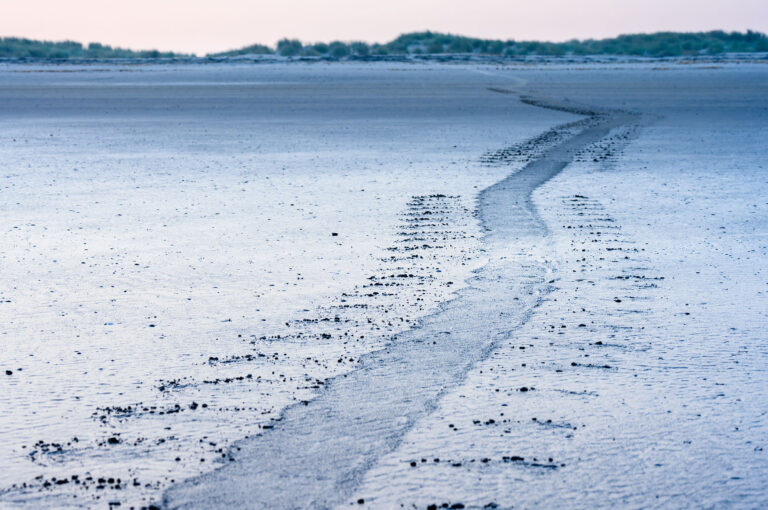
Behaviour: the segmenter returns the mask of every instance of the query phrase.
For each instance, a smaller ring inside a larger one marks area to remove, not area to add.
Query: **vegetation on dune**
[[[730,52],[746,53],[755,52],[768,52],[768,38],[765,34],[753,31],[741,32],[716,31],[691,33],[669,32],[623,35],[614,38],[578,40],[557,43],[533,41],[489,40],[427,31],[404,34],[385,44],[358,42],[303,43],[296,39],[281,39],[275,48],[257,44],[230,51],[212,54],[208,57],[228,57],[244,55],[277,55],[289,57],[316,57],[339,58],[395,55],[444,54],[466,54],[512,56],[554,56],[615,55],[657,57],[678,56],[713,55]],[[0,39],[0,58],[74,59],[121,58],[158,58],[185,57],[189,55],[154,50],[136,51],[94,43],[84,46],[80,43],[71,41],[53,42],[7,37]]]
[[[228,57],[244,55],[257,55],[274,54],[275,50],[265,45],[259,44],[255,44],[235,50],[228,51],[215,54],[215,56],[224,57]]]
[[[296,39],[282,39],[272,53],[284,56],[314,56],[340,58],[348,56],[436,54],[467,54],[521,56],[536,55],[551,56],[574,55],[623,55],[657,57],[670,56],[714,55],[726,52],[768,52],[768,38],[765,34],[753,31],[741,32],[716,31],[692,33],[666,32],[626,35],[605,39],[572,40],[567,42],[557,43],[533,41],[489,40],[427,31],[404,34],[385,44],[369,44],[362,42],[340,42],[304,44]],[[228,56],[234,52],[225,52],[210,56]],[[237,54],[245,54],[239,50]]]
[[[12,37],[0,37],[0,58],[66,59],[128,58],[152,58],[150,59],[177,57],[186,55],[169,52],[162,52],[155,50],[137,51],[95,43],[91,43],[86,46],[78,42],[70,41],[61,41],[57,42],[33,40],[29,39]]]
[[[277,47],[277,54],[284,56],[296,56],[301,54],[303,46],[301,42],[297,39],[283,39],[278,42]]]

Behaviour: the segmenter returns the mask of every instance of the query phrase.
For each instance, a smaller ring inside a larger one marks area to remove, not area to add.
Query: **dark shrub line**
[[[275,49],[257,45],[258,51],[245,51],[252,47],[208,55],[216,58],[250,53],[265,54],[275,54],[289,57],[306,56],[342,58],[348,56],[442,54],[466,54],[520,56],[538,55],[549,56],[580,55],[621,55],[654,57],[694,55],[713,55],[729,52],[741,53],[768,52],[768,38],[765,34],[749,30],[745,32],[734,32],[716,31],[692,33],[669,32],[623,35],[614,38],[600,39],[575,40],[559,43],[531,41],[493,40],[474,38],[428,31],[404,34],[385,44],[359,42],[303,43],[296,39],[281,39]]]
[[[229,57],[245,55],[278,55],[288,57],[316,57],[337,58],[397,55],[444,54],[466,54],[512,56],[551,56],[616,55],[653,57],[715,55],[723,53],[743,53],[768,52],[768,37],[762,33],[749,30],[745,32],[712,31],[692,33],[670,32],[622,35],[613,38],[578,40],[556,43],[548,42],[480,39],[428,31],[404,34],[385,44],[359,42],[302,43],[299,39],[281,39],[275,49],[258,43],[231,51],[209,54],[208,57]],[[42,41],[11,37],[0,38],[0,58],[54,59],[165,58],[188,58],[192,55],[153,50],[137,51],[95,43],[85,45],[72,41]]]

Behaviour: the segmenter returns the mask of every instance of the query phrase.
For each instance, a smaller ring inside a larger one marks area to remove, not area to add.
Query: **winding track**
[[[396,448],[404,434],[423,416],[431,411],[444,392],[460,383],[474,364],[488,355],[498,340],[509,336],[530,315],[542,296],[548,292],[544,267],[519,267],[507,254],[525,247],[526,241],[548,234],[531,201],[531,192],[563,170],[580,150],[606,136],[613,129],[636,119],[631,113],[587,110],[564,104],[523,99],[530,104],[589,116],[581,131],[545,151],[524,168],[481,192],[479,203],[480,217],[488,232],[485,238],[490,262],[469,282],[469,286],[437,313],[423,320],[419,327],[401,335],[388,348],[366,355],[357,371],[328,381],[316,400],[288,408],[272,430],[237,443],[232,451],[236,461],[204,475],[174,485],[164,494],[163,507],[176,509],[209,508],[329,508],[345,502],[377,459]]]

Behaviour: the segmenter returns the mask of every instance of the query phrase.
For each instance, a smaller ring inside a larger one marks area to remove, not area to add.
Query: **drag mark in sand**
[[[512,147],[484,157],[489,165],[514,161],[518,151],[536,154],[524,168],[480,193],[478,213],[487,232],[484,239],[489,261],[454,299],[444,304],[438,312],[422,320],[418,327],[396,336],[384,349],[359,357],[357,370],[326,381],[318,398],[287,408],[271,430],[237,443],[230,453],[235,460],[214,471],[175,485],[165,492],[163,504],[168,508],[204,508],[231,506],[237,508],[329,508],[346,501],[379,458],[395,449],[417,421],[434,409],[443,394],[460,383],[475,364],[488,357],[496,345],[521,326],[550,289],[547,265],[532,261],[521,264],[527,246],[548,233],[531,200],[531,192],[554,176],[578,156],[579,152],[635,118],[630,113],[597,111],[525,99],[530,104],[589,116],[550,133],[524,149]],[[536,392],[535,386],[522,386],[515,391]]]

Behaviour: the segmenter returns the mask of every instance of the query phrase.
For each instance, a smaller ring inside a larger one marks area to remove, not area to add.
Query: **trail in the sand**
[[[545,266],[520,266],[510,257],[513,246],[525,246],[525,240],[546,236],[546,229],[531,203],[531,193],[570,163],[578,151],[608,135],[609,131],[631,120],[631,114],[590,112],[561,105],[530,102],[534,105],[590,115],[586,120],[565,127],[563,133],[552,132],[552,137],[541,142],[547,149],[521,170],[480,193],[479,212],[488,233],[485,239],[491,260],[470,283],[470,287],[413,330],[399,336],[389,347],[364,357],[359,369],[330,381],[317,399],[287,409],[271,431],[238,443],[232,453],[236,460],[213,472],[172,486],[165,494],[163,505],[169,508],[328,508],[343,502],[359,484],[366,471],[380,458],[398,445],[404,433],[433,408],[443,392],[461,382],[471,366],[488,355],[497,340],[504,338],[524,321],[547,291]],[[504,153],[500,150],[498,157],[503,164]]]

